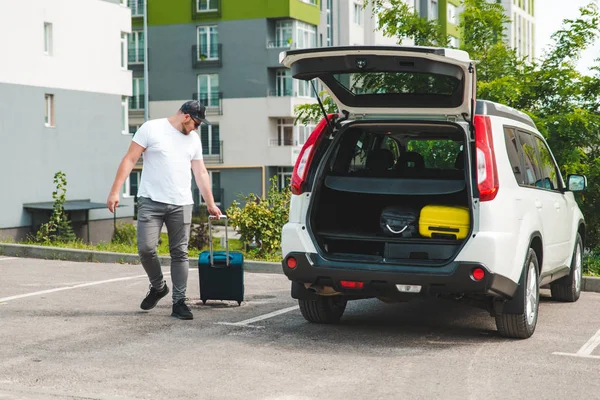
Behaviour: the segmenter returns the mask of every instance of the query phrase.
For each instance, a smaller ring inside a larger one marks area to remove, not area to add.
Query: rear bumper
[[[417,285],[421,286],[420,294],[476,294],[493,296],[511,300],[517,290],[518,284],[501,275],[491,273],[485,265],[475,262],[451,262],[441,267],[423,266],[411,266],[386,263],[370,263],[346,261],[342,262],[325,259],[318,254],[293,252],[287,255],[282,262],[283,273],[292,281],[303,284],[307,283],[317,286],[331,286],[336,292],[359,297],[373,297],[402,294],[395,285]],[[339,284],[341,280],[364,282],[363,289],[346,289]],[[484,278],[478,281],[472,277],[472,271],[476,268],[482,268],[485,272]],[[288,257],[294,257],[298,263],[294,269],[287,267]]]

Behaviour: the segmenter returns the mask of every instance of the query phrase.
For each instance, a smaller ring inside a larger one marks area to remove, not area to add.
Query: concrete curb
[[[30,245],[0,243],[0,255],[16,257],[47,259],[82,262],[113,263],[128,264],[139,264],[139,256],[135,254],[118,253],[94,251]],[[253,273],[283,273],[281,263],[273,262],[266,262],[250,260],[244,260],[244,270]],[[162,266],[170,266],[170,256],[159,256]],[[198,258],[189,258],[190,267],[197,267],[198,263]]]
[[[139,264],[139,256],[136,254],[132,254],[92,251],[86,250],[70,249],[42,246],[0,243],[0,255],[15,257],[36,258],[83,262]],[[275,262],[266,262],[250,260],[244,260],[244,270],[253,273],[275,273],[282,274],[282,264]],[[584,276],[582,290],[588,292],[595,292],[600,293],[600,277],[594,277]],[[161,264],[165,266],[170,266],[170,257],[166,256],[160,256]],[[196,267],[198,262],[198,258],[189,258],[190,267]]]

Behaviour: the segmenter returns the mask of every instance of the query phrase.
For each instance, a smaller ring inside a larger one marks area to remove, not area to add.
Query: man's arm
[[[127,153],[123,158],[118,168],[114,182],[107,200],[107,205],[110,212],[114,212],[120,201],[120,195],[119,195],[121,188],[145,149],[145,148],[133,141],[132,141]]]
[[[220,216],[222,214],[219,208],[215,204],[213,194],[211,188],[210,176],[204,164],[203,160],[191,160],[191,167],[194,174],[195,180],[198,187],[207,205],[207,209],[210,215],[216,216]]]

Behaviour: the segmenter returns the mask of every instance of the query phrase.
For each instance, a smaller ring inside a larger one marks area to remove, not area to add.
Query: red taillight
[[[289,257],[286,262],[288,268],[292,269],[296,268],[297,264],[297,260],[293,257]]]
[[[364,286],[364,282],[352,281],[340,281],[341,286],[348,289],[362,289]]]
[[[472,274],[473,279],[477,281],[481,281],[485,276],[485,271],[481,268],[478,267],[478,268],[473,269]]]
[[[477,175],[478,187],[480,195],[480,201],[489,201],[495,198],[499,189],[499,185],[496,162],[493,144],[491,121],[489,116],[475,115],[474,122],[476,137],[476,148],[477,154],[476,158],[477,164]]]
[[[315,128],[314,130],[308,138],[300,152],[293,171],[291,181],[291,190],[293,194],[298,195],[303,193],[305,188],[305,181],[306,175],[310,167],[314,153],[314,150],[317,146],[327,130],[327,122],[324,117]],[[328,117],[329,121],[333,121],[337,114],[329,114]]]

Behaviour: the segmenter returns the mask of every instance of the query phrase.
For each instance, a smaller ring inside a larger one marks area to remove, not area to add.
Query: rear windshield
[[[360,130],[352,130],[345,133],[333,163],[333,174],[340,176],[375,177],[429,179],[464,179],[463,141],[454,133],[449,133],[446,138],[435,135],[423,135],[417,138],[409,138],[407,134],[402,132],[394,133],[371,132]]]
[[[351,73],[337,74],[333,75],[334,79],[344,88],[354,95],[359,96],[374,94],[434,94],[450,96],[460,89],[462,84],[461,80],[454,77],[427,73],[395,72],[365,72],[363,73]]]

